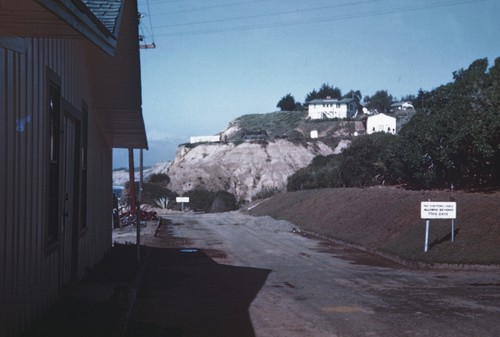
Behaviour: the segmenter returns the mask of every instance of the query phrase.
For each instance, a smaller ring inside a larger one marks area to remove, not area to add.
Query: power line
[[[149,4],[149,0],[146,0],[148,12],[149,21],[149,25],[151,37],[151,43],[147,43],[147,41],[145,41],[146,35],[144,32],[144,25],[142,24],[142,20],[140,20],[140,24],[139,27],[142,33],[140,38],[142,43],[138,46],[142,49],[152,49],[156,48],[151,17],[150,13],[151,13]],[[140,19],[144,18],[144,14],[140,14]]]
[[[155,39],[154,38],[153,30],[151,18],[151,12],[150,7],[149,0],[146,0],[147,4],[148,14],[150,26],[152,36],[153,44]]]
[[[162,15],[179,14],[177,13],[191,12],[207,10],[223,8],[232,7],[242,5],[251,4],[261,2],[266,2],[271,0],[255,0],[251,1],[243,1],[218,5],[210,6],[185,9],[178,10],[164,13],[158,13]]]
[[[183,26],[187,26],[203,24],[219,23],[221,22],[236,21],[259,18],[292,14],[316,11],[335,8],[361,5],[369,3],[384,1],[382,0],[366,0],[364,1],[352,2],[334,5],[311,8],[291,10],[287,11],[268,13],[264,14],[260,14],[230,18],[191,22],[187,22],[157,26],[157,28],[162,28]],[[160,15],[159,13],[154,15]]]
[[[259,24],[235,26],[231,27],[223,28],[204,29],[160,34],[159,36],[178,36],[197,35],[230,32],[247,31],[252,30],[301,25],[354,19],[379,16],[385,15],[417,11],[467,4],[482,2],[486,0],[464,0],[462,1],[448,1],[430,4],[395,8],[386,10],[374,11],[363,13],[344,14],[335,16],[309,19],[307,20],[293,20],[278,22]]]

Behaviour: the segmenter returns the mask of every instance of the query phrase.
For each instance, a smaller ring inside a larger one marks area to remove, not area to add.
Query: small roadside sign
[[[438,202],[428,201],[426,202],[421,202],[421,219],[456,219],[456,202]]]
[[[456,211],[456,202],[449,202],[429,201],[426,202],[421,202],[421,219],[426,219],[426,227],[425,238],[424,251],[427,252],[429,247],[429,242],[430,220],[433,219],[451,219],[451,238],[454,242],[455,227]]]
[[[184,205],[185,203],[189,203],[189,199],[191,198],[188,197],[176,197],[176,202],[181,204],[181,210],[184,211]]]

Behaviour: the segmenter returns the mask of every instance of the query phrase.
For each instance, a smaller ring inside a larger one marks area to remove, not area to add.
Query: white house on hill
[[[367,125],[366,130],[367,134],[371,134],[377,132],[383,132],[395,134],[396,132],[396,118],[381,113],[367,117]]]
[[[326,119],[341,118],[351,118],[356,116],[357,112],[357,105],[355,100],[350,98],[346,99],[332,99],[328,97],[325,99],[315,99],[308,102],[308,116],[312,119],[321,119],[328,118]]]
[[[391,112],[401,111],[414,110],[414,107],[411,102],[397,102],[392,104],[391,105]]]

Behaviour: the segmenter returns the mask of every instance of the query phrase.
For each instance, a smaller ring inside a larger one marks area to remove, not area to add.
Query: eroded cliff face
[[[175,160],[164,173],[168,174],[171,180],[168,188],[181,194],[197,187],[202,187],[208,190],[225,190],[236,195],[239,199],[252,200],[256,193],[266,189],[272,189],[285,190],[288,177],[299,169],[308,165],[316,155],[329,155],[335,152],[321,141],[309,142],[305,145],[297,145],[281,138],[265,145],[247,142],[237,145],[232,143],[224,144],[200,144],[194,147],[179,146]]]
[[[200,187],[211,191],[224,190],[233,194],[240,200],[253,200],[258,193],[268,190],[285,191],[288,177],[300,169],[310,164],[315,156],[337,154],[350,145],[349,137],[356,129],[356,122],[327,120],[311,122],[304,117],[302,112],[274,112],[276,113],[247,115],[232,121],[226,129],[219,134],[225,143],[217,143],[189,145],[180,145],[177,150],[176,159],[172,162],[158,163],[144,171],[145,182],[151,174],[166,173],[170,178],[169,189],[181,195],[185,192]],[[128,172],[113,172],[115,184],[128,180]],[[309,137],[314,129],[320,138],[314,139]],[[335,143],[337,148],[330,148]]]

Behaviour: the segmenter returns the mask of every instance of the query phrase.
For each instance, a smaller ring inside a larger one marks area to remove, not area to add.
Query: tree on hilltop
[[[301,106],[302,106],[299,102],[295,102],[295,100],[293,96],[289,93],[281,98],[279,102],[277,103],[276,107],[280,108],[281,111],[293,111],[300,110]]]
[[[309,92],[306,97],[305,102],[308,102],[314,99],[324,99],[328,97],[329,97],[333,99],[340,99],[342,96],[341,91],[338,87],[334,87],[328,84],[323,84],[319,90],[313,89],[313,91]]]
[[[372,110],[376,109],[378,112],[383,113],[388,113],[390,110],[393,99],[392,95],[389,94],[388,91],[384,90],[378,90],[374,95],[370,97],[368,105],[368,109]]]
[[[350,98],[355,99],[358,103],[360,102],[362,98],[362,94],[361,94],[360,90],[355,90],[357,91],[351,90],[349,92],[342,96],[342,98]]]

